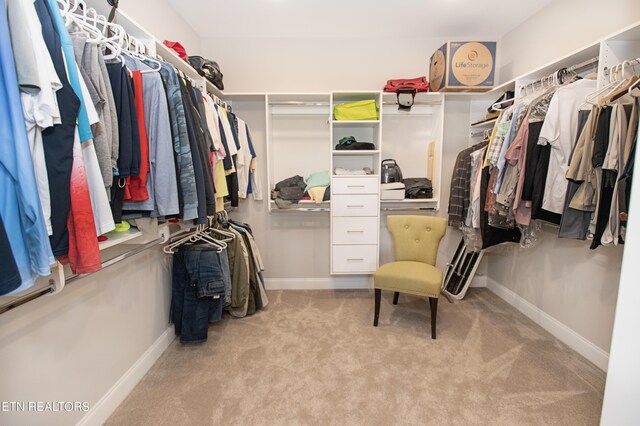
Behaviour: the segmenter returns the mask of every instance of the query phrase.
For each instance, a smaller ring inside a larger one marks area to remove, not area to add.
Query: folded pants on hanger
[[[224,274],[223,261],[227,256],[226,251],[218,253],[216,248],[206,245],[183,246],[173,256],[173,271],[171,315],[175,328],[175,334],[180,336],[183,343],[201,343],[207,340],[208,323],[221,320],[225,297],[225,289],[230,286],[228,273]],[[228,269],[228,260],[226,264]]]

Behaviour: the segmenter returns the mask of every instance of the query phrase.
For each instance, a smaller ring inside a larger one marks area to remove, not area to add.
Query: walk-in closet
[[[0,43],[0,424],[7,425],[626,425],[640,424],[636,401],[640,388],[640,289],[640,187],[635,176],[640,110],[640,4],[637,0],[407,1],[401,5],[361,0],[313,2],[252,0],[222,3],[199,0],[1,0]]]

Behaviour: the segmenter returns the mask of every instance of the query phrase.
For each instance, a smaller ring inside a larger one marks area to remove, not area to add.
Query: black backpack
[[[200,56],[189,56],[188,59],[189,64],[202,76],[204,77],[217,87],[219,90],[224,90],[223,75],[217,62],[206,59]]]

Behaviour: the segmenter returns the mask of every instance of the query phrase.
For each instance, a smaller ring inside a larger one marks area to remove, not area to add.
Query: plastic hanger
[[[637,81],[638,77],[639,76],[635,75],[627,76],[626,66],[631,64],[631,61],[625,61],[621,64],[622,70],[621,74],[622,78],[620,82],[610,91],[604,96],[599,99],[598,103],[600,107],[603,107],[614,101],[622,96],[627,93],[630,86]]]
[[[617,72],[618,64],[610,68],[609,77],[609,84],[604,86],[592,93],[586,96],[583,104],[578,108],[581,109],[586,106],[595,106],[598,104],[597,99],[604,93],[610,90],[612,87],[617,86],[618,82],[613,79],[617,77]]]
[[[87,7],[83,0],[78,0],[73,4],[78,6],[74,9],[80,13],[76,13],[72,12],[73,9],[67,12],[62,12],[62,14],[65,19],[65,25],[69,28],[84,33],[87,37],[87,42],[98,44],[102,42],[103,36],[101,30],[87,20]]]
[[[208,231],[217,234],[224,237],[227,237],[220,241],[227,243],[226,242],[232,241],[237,237],[233,233],[219,229],[213,227],[215,221],[215,217],[211,216],[210,218],[209,216],[209,226]]]
[[[190,243],[203,242],[211,245],[216,248],[218,253],[221,253],[227,246],[225,242],[216,240],[207,234],[206,231],[210,228],[206,225],[197,225],[194,231],[186,236],[164,247],[163,251],[168,254],[172,254],[175,253],[175,249],[186,243]]]
[[[640,97],[640,79],[634,82],[628,89],[628,94],[634,97]],[[636,61],[640,62],[640,59],[636,59]]]

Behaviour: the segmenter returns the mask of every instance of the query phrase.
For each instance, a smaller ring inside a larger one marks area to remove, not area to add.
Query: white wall
[[[517,294],[591,342],[596,346],[607,352],[609,351],[618,290],[623,247],[601,247],[596,250],[589,250],[589,242],[557,238],[557,228],[545,226],[539,244],[532,248],[522,249],[512,246],[488,255],[488,274],[491,279]]]
[[[502,83],[581,48],[640,20],[640,2],[636,0],[555,0],[509,33],[502,37],[499,43],[499,78]]]
[[[640,286],[638,286],[638,276],[640,276],[640,264],[638,260],[640,253],[640,217],[636,215],[630,215],[627,231],[628,242],[625,248],[625,256],[623,261],[621,279],[612,340],[610,362],[607,377],[601,422],[601,426],[631,426],[640,424],[640,412],[637,408],[638,401],[637,396],[640,392],[640,369],[637,364],[640,357],[640,340],[637,333],[640,328]],[[640,211],[640,186],[636,185],[632,189],[630,210],[636,212]],[[640,157],[640,153],[636,151],[636,162]]]
[[[119,10],[123,11],[130,17],[154,36],[160,41],[168,40],[173,41],[178,41],[186,48],[188,55],[198,55],[200,50],[200,37],[176,10],[165,0],[120,0],[119,5]],[[101,14],[107,16],[111,8],[105,0],[85,0],[88,5],[95,8]]]
[[[428,75],[429,60],[433,52],[451,37],[444,35],[440,39],[375,38],[372,34],[371,38],[247,38],[235,37],[224,39],[204,39],[202,43],[203,54],[219,63],[224,74],[225,92],[327,92],[333,90],[381,90],[388,79],[409,78]]]
[[[166,255],[159,249],[150,249],[114,266],[72,283],[57,295],[41,297],[2,315],[0,319],[0,401],[87,401],[92,408],[167,329],[170,298],[170,271]],[[76,423],[86,414],[82,412],[56,413],[1,412],[0,419],[1,424],[44,425],[67,425]]]

